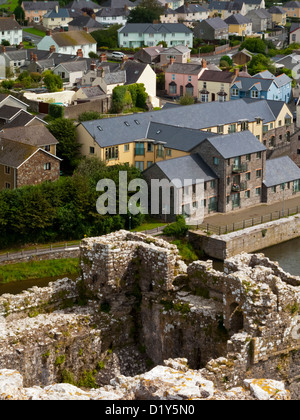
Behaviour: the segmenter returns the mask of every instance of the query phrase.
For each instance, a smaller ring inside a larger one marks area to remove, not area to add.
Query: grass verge
[[[25,262],[0,266],[0,283],[7,283],[15,281],[20,281],[28,279],[38,279],[42,278],[60,276],[71,275],[79,273],[79,258],[66,258],[68,259],[45,260],[39,261]]]

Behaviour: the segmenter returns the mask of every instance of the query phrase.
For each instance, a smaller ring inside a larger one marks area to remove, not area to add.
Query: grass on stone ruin
[[[27,262],[18,263],[12,264],[8,264],[0,267],[0,283],[5,283],[30,279],[38,279],[61,276],[74,275],[79,273],[79,258],[67,258],[65,259],[47,260]]]

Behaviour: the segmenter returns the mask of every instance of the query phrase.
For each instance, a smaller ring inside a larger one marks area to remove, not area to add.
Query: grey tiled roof
[[[214,102],[184,106],[180,106],[149,112],[98,120],[84,122],[82,124],[85,128],[101,147],[112,145],[122,144],[139,139],[145,139],[147,134],[150,122],[153,122],[199,130],[226,124],[235,123],[239,120],[255,121],[259,116],[265,124],[275,120],[282,106],[286,106],[284,102],[277,101],[242,99],[225,102]],[[126,121],[129,125],[125,124]]]
[[[232,15],[225,19],[224,22],[226,22],[228,24],[246,24],[251,22],[249,18],[240,14],[232,14]]]
[[[127,23],[124,27],[120,29],[119,33],[176,33],[192,33],[191,29],[184,25],[180,23],[165,23],[161,24],[139,23]]]
[[[266,163],[265,178],[263,182],[267,188],[269,187],[278,185],[300,179],[300,169],[288,156],[284,156],[279,158],[267,160]]]
[[[59,8],[57,12],[56,9],[50,10],[42,17],[44,18],[66,18],[70,17],[68,9],[60,8]]]
[[[167,73],[171,73],[190,74],[194,74],[198,75],[202,68],[202,65],[200,64],[180,63],[174,63],[170,65],[169,65],[167,69],[164,71]]]
[[[224,159],[227,159],[240,156],[258,152],[265,151],[266,147],[249,131],[244,131],[235,133],[219,136],[210,137],[207,141],[219,152]]]
[[[216,17],[214,18],[212,18],[204,20],[204,22],[211,26],[213,29],[217,29],[228,28],[228,24],[221,19],[222,18]]]
[[[49,10],[53,9],[57,6],[59,6],[59,2],[57,1],[33,1],[23,1],[23,6],[25,10]]]
[[[208,166],[198,154],[193,154],[187,156],[176,158],[155,163],[163,172],[169,180],[177,179],[181,180],[182,185],[185,180],[185,186],[195,184],[197,180],[209,181],[218,178],[214,171]],[[187,180],[191,180],[191,183],[187,182]]]

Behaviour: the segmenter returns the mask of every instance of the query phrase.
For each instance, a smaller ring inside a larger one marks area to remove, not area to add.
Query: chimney
[[[6,52],[6,47],[5,46],[1,46],[1,51],[2,53]]]
[[[78,49],[77,52],[77,57],[82,57],[83,59],[83,54],[82,49]]]
[[[34,54],[31,50],[30,57],[30,61],[33,61],[34,55]]]
[[[125,3],[124,8],[126,12],[128,9],[128,7]]]
[[[202,59],[202,68],[207,68],[207,63],[205,59]]]
[[[83,30],[88,33],[89,32],[88,27],[83,27]]]
[[[52,30],[51,29],[47,29],[46,32],[46,36],[51,36],[52,34]]]
[[[55,9],[56,14],[58,14],[59,6],[57,5],[56,4]]]
[[[90,65],[90,70],[92,70],[92,71],[96,70],[96,65],[95,61],[92,61]]]
[[[168,8],[168,3],[165,3],[165,10],[169,9]]]
[[[51,45],[49,49],[50,53],[54,53],[56,50],[56,49],[55,45]]]
[[[107,62],[107,58],[106,53],[101,53],[100,58],[100,62]]]
[[[12,14],[11,16],[14,21],[15,19],[15,14]]]
[[[60,27],[59,30],[59,32],[64,32],[64,28],[62,27]]]
[[[189,2],[187,2],[186,5],[187,8],[189,8]]]
[[[243,68],[242,69],[243,72],[247,72],[247,64],[244,64]]]
[[[37,54],[34,54],[33,59],[34,62],[36,63],[38,60]]]
[[[125,54],[122,58],[122,60],[123,64],[124,62],[128,61],[128,56],[126,55]]]
[[[170,60],[170,65],[171,65],[175,62],[175,58],[173,57],[171,57]]]
[[[18,49],[23,49],[24,47],[24,45],[22,41],[21,41],[18,46]]]
[[[237,76],[239,75],[239,68],[234,68],[234,75]]]
[[[91,18],[95,20],[96,18],[96,14],[94,12],[91,16]]]

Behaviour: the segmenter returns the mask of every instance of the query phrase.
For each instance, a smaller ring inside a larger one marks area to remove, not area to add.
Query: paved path
[[[204,222],[207,223],[218,226],[222,226],[240,222],[254,218],[256,218],[278,212],[283,212],[283,207],[285,210],[285,215],[287,215],[288,209],[296,209],[298,205],[300,210],[300,200],[299,196],[288,200],[281,201],[273,204],[263,204],[244,209],[232,211],[225,214],[223,213],[218,213],[205,217]]]

